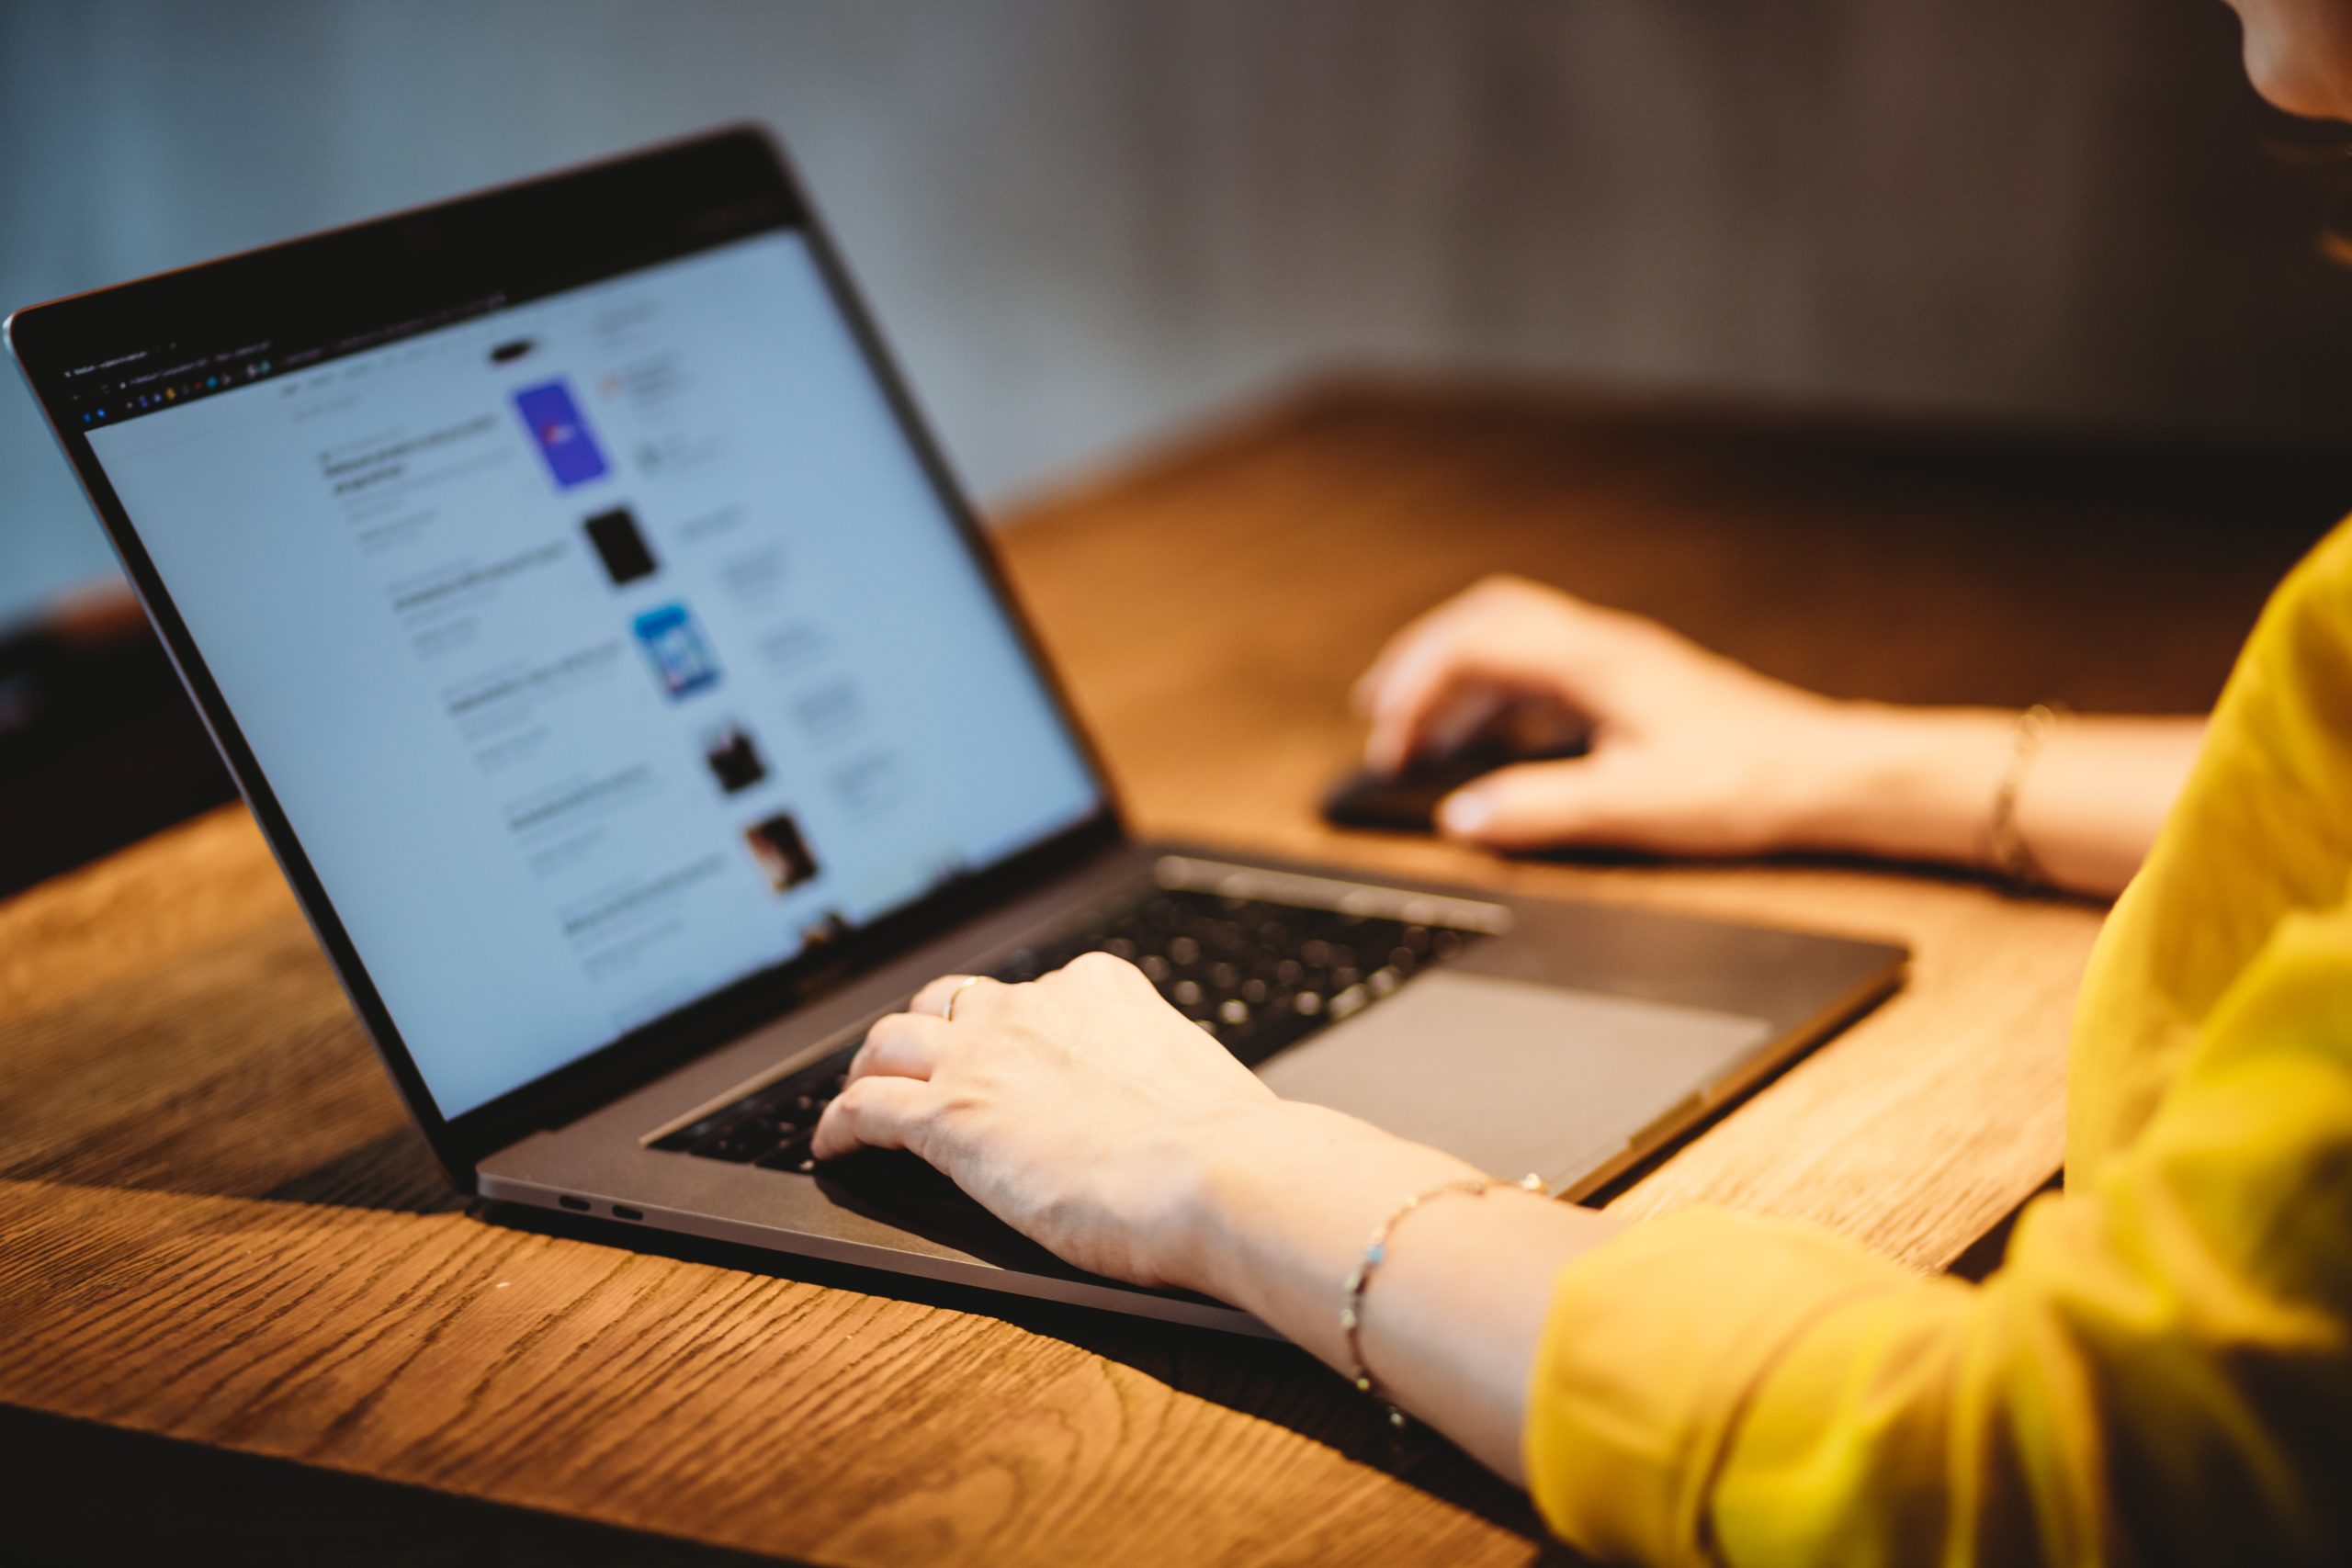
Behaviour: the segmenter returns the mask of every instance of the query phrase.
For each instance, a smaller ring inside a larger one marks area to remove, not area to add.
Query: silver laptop
[[[1567,1197],[1593,1192],[1897,985],[1905,955],[1894,946],[1441,887],[1130,837],[1093,756],[797,182],[766,136],[737,130],[17,312],[10,344],[401,1092],[453,1183],[480,1197],[1013,1293],[1246,1331],[1258,1325],[1218,1303],[1112,1283],[1057,1264],[906,1155],[816,1164],[808,1134],[865,1027],[944,971],[1029,977],[1097,947],[1137,961],[1172,1003],[1287,1095],[1328,1103],[1510,1176],[1534,1170]]]

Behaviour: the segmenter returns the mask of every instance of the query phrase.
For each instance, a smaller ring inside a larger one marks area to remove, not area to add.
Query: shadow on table
[[[446,1213],[466,1207],[467,1199],[453,1189],[419,1132],[404,1126],[365,1143],[262,1193],[263,1200],[420,1213]]]
[[[307,1170],[271,1182],[266,1168],[211,1171],[206,1161],[167,1143],[155,1147],[139,1147],[117,1126],[102,1127],[87,1136],[0,1167],[0,1179],[65,1186],[304,1203],[424,1215],[462,1210],[468,1201],[451,1187],[419,1133],[406,1124],[356,1145]]]
[[[1716,855],[1660,852],[1598,844],[1511,852],[1504,858],[1537,863],[1606,869],[1669,868],[1684,872],[1770,869],[1853,873],[2002,892],[2006,896],[2073,905],[2103,906],[2112,901],[2101,897],[2039,885],[2012,889],[1980,869],[1931,861],[1878,857],[1826,851],[1792,850],[1759,855]]]
[[[0,1507],[7,1518],[10,1561],[45,1565],[168,1562],[179,1568],[205,1565],[431,1564],[448,1568],[754,1568],[786,1561],[580,1518],[80,1420],[0,1406]]]
[[[610,1245],[682,1260],[993,1317],[1031,1333],[1056,1338],[1130,1368],[1172,1389],[1281,1426],[1522,1537],[1540,1551],[1535,1562],[1567,1564],[1584,1561],[1551,1541],[1527,1497],[1442,1438],[1415,1423],[1400,1433],[1388,1425],[1384,1414],[1305,1352],[1284,1343],[1012,1297],[956,1285],[512,1205],[484,1203],[477,1211],[484,1222],[537,1234]]]

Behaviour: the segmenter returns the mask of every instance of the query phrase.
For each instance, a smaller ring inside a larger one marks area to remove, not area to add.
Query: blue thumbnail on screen
[[[674,701],[716,683],[719,673],[707,640],[684,606],[671,604],[635,618],[635,631],[666,692]]]
[[[605,476],[608,468],[565,383],[558,380],[516,391],[514,403],[534,435],[559,489],[567,489]]]

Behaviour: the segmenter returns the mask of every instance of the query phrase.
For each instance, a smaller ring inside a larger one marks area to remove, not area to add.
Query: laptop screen
[[[147,381],[85,434],[445,1117],[460,1115],[745,976],[776,965],[1099,813],[1102,789],[902,426],[801,231],[786,227],[429,328],[295,371],[254,361],[242,383]]]

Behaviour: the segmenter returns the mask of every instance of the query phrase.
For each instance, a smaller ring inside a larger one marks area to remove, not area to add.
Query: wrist
[[[1213,1138],[1207,1139],[1190,1179],[1172,1260],[1185,1285],[1264,1315],[1263,1288],[1277,1273],[1279,1261],[1303,1250],[1331,1250],[1335,1280],[1370,1227],[1405,1199],[1442,1182],[1481,1173],[1455,1156],[1398,1138],[1344,1113],[1303,1102],[1271,1100],[1222,1118]]]
[[[1817,789],[1792,826],[1791,841],[1800,847],[1826,852],[1972,865],[1982,863],[1989,811],[2011,749],[2015,716],[2000,709],[1915,708],[1865,702],[1830,703],[1810,741],[1820,760]]]

